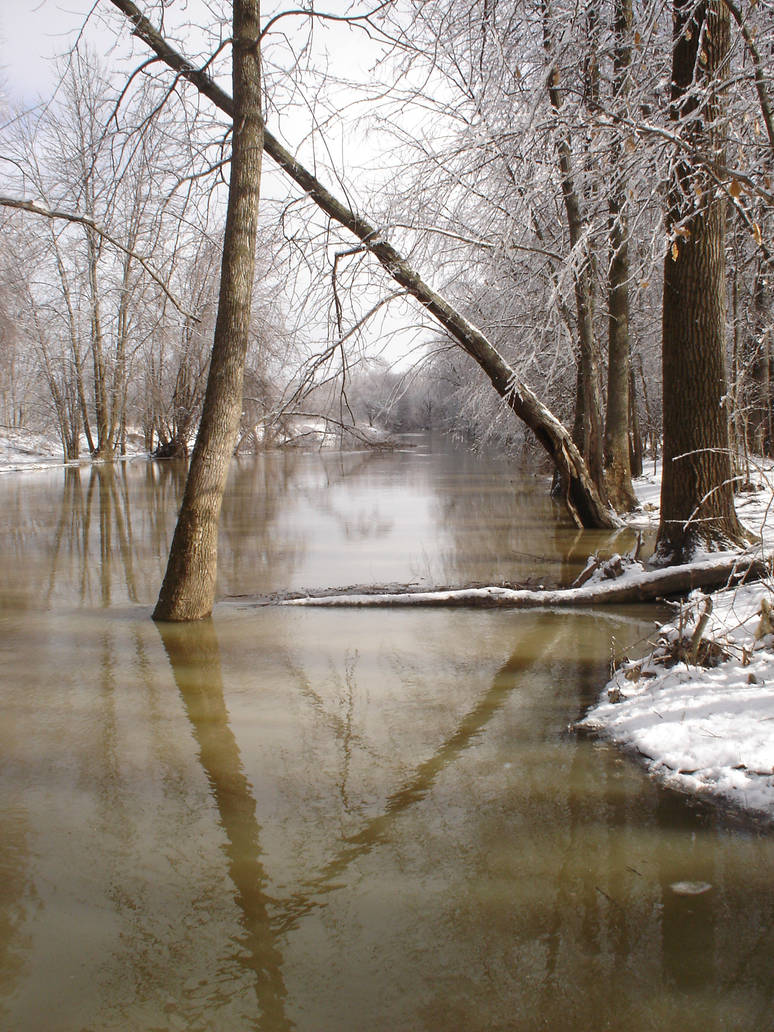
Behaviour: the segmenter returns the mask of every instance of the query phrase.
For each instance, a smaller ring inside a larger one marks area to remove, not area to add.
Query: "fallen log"
[[[692,563],[649,571],[625,572],[621,577],[585,583],[579,587],[558,589],[534,589],[491,586],[435,590],[348,589],[335,593],[328,589],[295,597],[278,597],[268,604],[325,607],[397,607],[416,606],[498,608],[582,607],[645,602],[685,595],[696,588],[715,589],[765,577],[771,572],[759,554],[733,552],[717,554]],[[255,604],[267,604],[266,599]]]

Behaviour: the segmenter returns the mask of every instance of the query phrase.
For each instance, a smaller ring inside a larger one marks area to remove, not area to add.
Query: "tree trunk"
[[[562,104],[562,96],[559,87],[559,73],[553,62],[553,43],[548,4],[543,4],[543,44],[551,66],[547,80],[549,99],[556,118],[557,140],[556,145],[562,192],[571,247],[575,263],[574,282],[578,343],[578,364],[576,390],[576,410],[573,439],[588,466],[589,472],[600,495],[605,498],[605,486],[603,452],[602,406],[600,388],[598,348],[594,332],[594,306],[592,264],[588,251],[588,242],[584,240],[584,225],[579,196],[575,186],[572,167],[572,152],[568,136],[559,126],[559,114]]]
[[[640,421],[640,417],[637,400],[634,370],[630,353],[628,362],[629,370],[629,420],[630,436],[629,440],[630,456],[630,469],[632,477],[641,477],[643,473],[643,445]]]
[[[110,444],[106,362],[104,353],[100,298],[97,271],[100,247],[96,234],[92,229],[87,229],[89,284],[92,308],[91,325],[91,346],[94,387],[94,397],[97,438],[96,448],[93,453],[94,457],[107,458],[112,457],[112,449]]]
[[[675,163],[669,189],[668,226],[672,239],[665,261],[662,333],[664,456],[660,521],[655,561],[663,565],[685,562],[702,549],[715,550],[740,543],[745,535],[735,513],[726,401],[724,320],[725,316],[724,200],[707,169],[695,168],[681,157]],[[674,28],[671,117],[694,153],[706,153],[722,164],[721,109],[721,90],[729,46],[729,16],[723,0],[673,0]]]
[[[460,347],[477,362],[508,406],[532,431],[553,462],[565,485],[565,502],[576,525],[590,528],[615,529],[621,524],[601,498],[582,458],[566,429],[517,375],[487,338],[440,295],[427,285],[393,246],[382,237],[379,230],[336,198],[265,129],[263,139],[265,150],[319,208],[358,238],[395,280],[445,328]],[[195,68],[166,42],[131,0],[111,0],[132,22],[134,31],[167,65],[189,81],[223,111],[234,119],[234,101],[203,72]]]
[[[421,590],[406,586],[380,588],[365,586],[362,591],[355,587],[339,591],[327,589],[304,595],[299,594],[256,597],[251,603],[257,606],[275,605],[346,608],[429,606],[439,607],[504,608],[581,607],[613,604],[617,605],[661,600],[665,597],[686,595],[697,588],[714,588],[769,577],[768,566],[758,555],[746,554],[705,557],[698,562],[656,570],[627,571],[626,575],[566,588],[550,589],[510,588],[501,585]],[[245,604],[244,596],[239,596],[240,606]]]
[[[608,274],[608,380],[605,437],[605,464],[608,493],[611,502],[618,512],[634,510],[638,503],[631,481],[630,446],[630,391],[629,288],[628,222],[624,174],[621,166],[621,148],[617,140],[613,145],[611,159],[613,180],[609,200],[611,255]],[[616,0],[614,30],[614,79],[615,101],[618,107],[624,106],[628,92],[628,71],[631,61],[632,0]]]
[[[750,356],[750,390],[752,434],[755,449],[762,455],[772,456],[772,413],[770,335],[771,317],[771,306],[770,287],[767,283],[765,270],[760,264],[756,276],[753,297],[752,318],[753,339],[747,343]]]
[[[189,621],[209,616],[214,602],[219,514],[241,413],[245,357],[247,349],[254,272],[263,136],[259,42],[260,29],[259,0],[234,0],[232,58],[233,91],[233,137],[230,181],[218,309],[207,388],[202,415],[162,588],[153,616],[158,621]]]

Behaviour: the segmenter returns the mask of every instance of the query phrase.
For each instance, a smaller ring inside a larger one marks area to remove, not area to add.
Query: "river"
[[[183,483],[179,465],[142,462],[0,476],[0,1028],[20,1032],[171,1030],[350,1032],[521,1030],[774,1030],[774,839],[655,786],[627,756],[567,730],[602,687],[614,656],[643,647],[659,613],[646,607],[569,613],[461,610],[306,610],[254,605],[254,597],[276,591],[370,583],[565,582],[573,578],[587,553],[617,542],[571,528],[547,497],[545,477],[520,472],[500,457],[475,457],[419,439],[392,453],[277,452],[236,462],[223,510],[218,603],[212,622],[161,630],[150,620]],[[710,886],[700,895],[682,895],[681,882]]]

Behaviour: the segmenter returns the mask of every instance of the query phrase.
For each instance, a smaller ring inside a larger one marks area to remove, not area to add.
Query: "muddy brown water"
[[[243,596],[282,590],[373,582],[568,581],[590,551],[622,542],[572,530],[547,499],[545,478],[519,472],[502,459],[476,458],[419,440],[395,453],[277,453],[237,463],[223,514],[219,595],[237,597],[218,605],[212,622],[161,631],[149,620],[183,483],[180,466],[147,463],[2,475],[0,491],[0,1029],[16,1032],[175,1030],[342,1032],[365,1030],[774,1030],[774,839],[659,789],[627,757],[567,729],[601,689],[613,655],[641,647],[658,614],[647,608],[577,613],[446,610],[334,611],[254,607]],[[699,896],[682,895],[671,887],[686,880],[712,886]]]

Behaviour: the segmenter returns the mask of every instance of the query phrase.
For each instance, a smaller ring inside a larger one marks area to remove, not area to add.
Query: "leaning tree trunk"
[[[395,248],[381,236],[380,230],[339,200],[270,133],[264,129],[263,146],[269,155],[319,208],[358,238],[397,282],[443,325],[458,345],[477,362],[508,406],[529,427],[552,460],[565,486],[565,500],[576,525],[591,528],[615,529],[621,523],[603,501],[578,450],[564,426],[520,379],[484,334],[460,314],[448,301],[426,284]],[[173,70],[192,84],[235,121],[234,101],[203,71],[195,67],[170,46],[131,0],[111,0],[133,23],[133,34],[139,37]]]
[[[739,543],[745,536],[735,513],[726,396],[724,320],[725,316],[724,199],[715,182],[722,159],[722,88],[729,46],[729,16],[723,0],[674,0],[674,28],[671,117],[693,155],[705,153],[715,166],[693,166],[682,156],[675,163],[669,189],[668,225],[672,241],[665,262],[662,332],[664,455],[660,522],[655,561],[666,564],[689,561],[701,549],[715,550]]]
[[[203,410],[164,580],[153,617],[161,621],[189,621],[209,616],[214,602],[218,524],[222,500],[241,413],[245,356],[247,348],[254,272],[263,136],[259,42],[260,31],[259,0],[234,0],[232,56],[233,80],[233,137],[230,181],[218,308],[209,375]]]

